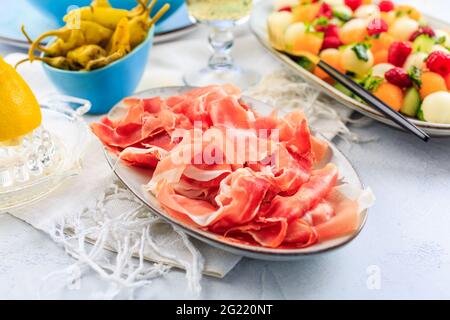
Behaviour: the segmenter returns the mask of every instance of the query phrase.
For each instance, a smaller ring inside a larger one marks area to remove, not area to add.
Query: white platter
[[[283,261],[300,259],[312,255],[327,252],[339,248],[353,240],[361,231],[367,219],[368,210],[363,210],[360,214],[360,224],[357,230],[353,234],[320,243],[307,248],[299,249],[275,249],[259,247],[228,241],[222,237],[216,234],[196,228],[175,219],[164,211],[160,206],[156,198],[149,192],[144,190],[143,185],[147,184],[152,175],[152,170],[138,168],[129,166],[117,160],[117,156],[110,152],[105,147],[105,155],[109,164],[119,179],[128,187],[130,191],[144,203],[151,212],[161,216],[169,222],[176,225],[192,236],[215,247],[240,255],[258,259]],[[330,143],[330,153],[328,159],[339,167],[341,181],[345,182],[363,189],[363,185],[358,175],[348,160],[334,145]],[[165,97],[178,94],[190,88],[187,87],[167,87],[147,90],[134,95],[139,98],[158,96]],[[253,108],[263,114],[270,112],[271,108],[266,104],[250,98],[243,99]],[[120,103],[111,110],[110,115],[112,117],[123,112],[123,107]]]
[[[371,107],[348,96],[300,66],[296,63],[287,55],[272,48],[269,42],[267,30],[267,17],[273,10],[272,1],[261,1],[254,7],[250,21],[250,28],[262,45],[271,53],[282,62],[291,70],[315,86],[328,95],[334,98],[341,103],[352,110],[357,111],[373,119],[394,127],[399,128],[395,123]],[[413,123],[432,136],[450,136],[450,124],[440,124],[421,121],[417,119],[409,118]],[[429,22],[432,27],[442,29],[450,30],[450,25],[425,15],[425,19]]]

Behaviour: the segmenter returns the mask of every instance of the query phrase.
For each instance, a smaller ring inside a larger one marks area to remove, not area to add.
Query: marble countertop
[[[339,139],[335,140],[336,144],[351,160],[365,184],[371,187],[377,197],[376,205],[370,210],[367,224],[358,238],[343,248],[321,256],[309,257],[297,262],[269,262],[244,259],[223,279],[204,277],[202,281],[203,290],[200,298],[222,299],[337,299],[450,298],[450,138],[432,139],[427,145],[414,137],[398,130],[374,122],[363,128],[351,128],[357,133],[365,137],[376,138],[374,142],[358,144],[349,144]],[[80,287],[73,289],[51,286],[44,279],[50,273],[70,265],[74,261],[45,234],[7,214],[0,214],[0,298],[62,298],[73,299],[102,297],[98,294],[109,285],[92,272],[83,277]],[[182,272],[174,271],[162,278],[155,279],[152,284],[136,292],[136,298],[145,299],[192,298]],[[413,3],[428,13],[445,20],[450,21],[450,6],[448,1],[418,1],[407,1]],[[0,46],[1,55],[17,50]]]

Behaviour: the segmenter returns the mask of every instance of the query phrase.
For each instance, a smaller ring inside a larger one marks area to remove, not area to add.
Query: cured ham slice
[[[158,200],[164,208],[169,208],[171,211],[188,216],[194,222],[201,227],[211,226],[211,229],[218,230],[225,230],[240,223],[245,223],[252,220],[256,215],[260,205],[269,187],[269,183],[263,179],[259,178],[252,174],[250,170],[246,169],[239,169],[226,177],[220,184],[219,191],[212,204],[207,201],[188,198],[175,193],[173,187],[169,184],[163,181],[163,185],[156,194]]]
[[[311,135],[306,118],[299,110],[280,118],[275,111],[268,115],[260,115],[241,100],[240,90],[232,85],[219,86],[215,85],[195,89],[173,97],[128,98],[123,101],[124,113],[117,118],[106,117],[91,125],[92,130],[107,148],[117,153],[120,159],[129,165],[154,169],[152,178],[144,188],[155,195],[161,206],[172,218],[181,223],[215,233],[230,241],[272,248],[303,248],[354,232],[359,226],[358,204],[339,192],[337,188],[338,168],[332,163],[325,164],[329,148],[327,142]]]

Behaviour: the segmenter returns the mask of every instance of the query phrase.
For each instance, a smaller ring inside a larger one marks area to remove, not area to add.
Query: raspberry
[[[368,34],[371,36],[379,34],[388,30],[388,25],[384,20],[379,18],[376,18],[369,22],[369,23],[367,27]]]
[[[394,3],[391,1],[381,1],[379,4],[379,8],[381,12],[389,12],[393,10],[394,8]]]
[[[438,73],[444,77],[446,77],[449,73],[450,75],[450,54],[442,51],[435,51],[430,54],[426,60],[426,65],[430,71]]]
[[[385,73],[385,79],[392,84],[393,84],[401,88],[405,88],[410,87],[412,86],[412,82],[407,72],[403,69],[399,67],[394,67]]]
[[[322,45],[321,50],[324,50],[330,48],[339,48],[342,44],[342,43],[338,37],[334,36],[327,36],[329,37],[325,37],[323,42]]]
[[[345,5],[346,5],[352,9],[354,11],[360,6],[361,6],[363,1],[361,0],[345,0]]]
[[[333,10],[331,6],[327,3],[323,3],[318,12],[317,17],[322,17],[322,16],[327,18],[330,19],[333,17]]]
[[[435,37],[435,33],[432,28],[426,26],[424,27],[418,28],[420,29],[416,31],[410,36],[409,41],[413,41],[419,36],[425,34],[423,35],[427,35],[431,38]]]
[[[285,6],[278,9],[279,12],[285,11],[288,12],[292,12],[292,8],[289,6]]]
[[[339,35],[339,28],[334,24],[330,24],[326,26],[320,25],[316,27],[316,30],[320,32],[324,32],[325,39],[327,37],[338,37]]]
[[[398,67],[402,67],[408,57],[412,51],[412,47],[410,43],[405,41],[394,41],[389,48],[388,53],[388,62]]]

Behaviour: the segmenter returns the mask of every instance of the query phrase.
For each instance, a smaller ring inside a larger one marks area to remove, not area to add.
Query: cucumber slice
[[[400,110],[402,113],[406,115],[411,117],[415,117],[416,116],[420,106],[421,101],[419,92],[413,87],[410,87],[406,92],[404,99],[403,104]]]
[[[337,89],[342,92],[346,95],[350,97],[354,96],[353,95],[352,92],[345,87],[341,84],[339,83],[337,83],[333,86]]]
[[[418,111],[417,114],[417,118],[422,121],[426,121],[424,117],[423,111],[421,106],[420,106]]]
[[[429,53],[432,51],[433,47],[435,44],[435,40],[424,34],[419,36],[414,40],[413,44],[413,48],[414,52],[422,52]]]

